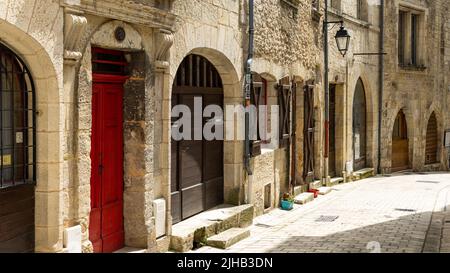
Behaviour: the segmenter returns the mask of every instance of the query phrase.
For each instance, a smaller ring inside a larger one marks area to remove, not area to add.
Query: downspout
[[[245,77],[245,107],[250,107],[251,103],[252,71],[252,66],[254,51],[254,0],[249,0],[249,41],[248,56],[246,64]],[[248,175],[249,176],[253,175],[250,165],[251,152],[250,151],[250,140],[249,136],[250,126],[250,114],[247,110],[245,113],[245,152],[244,159],[245,169]]]
[[[379,104],[378,133],[378,174],[381,174],[382,170],[381,166],[381,162],[382,150],[381,152],[382,142],[381,138],[383,111],[383,107],[384,85],[384,54],[380,54],[379,57]],[[384,0],[380,0],[380,45],[379,44],[380,49],[379,52],[384,53],[384,21],[385,11],[384,13],[385,4]]]

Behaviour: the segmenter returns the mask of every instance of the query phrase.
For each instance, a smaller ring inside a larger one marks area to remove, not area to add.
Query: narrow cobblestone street
[[[447,209],[450,204],[450,174],[407,174],[388,177],[377,177],[334,187],[331,193],[303,206],[296,206],[294,210],[290,212],[276,210],[255,220],[251,229],[251,237],[231,247],[225,252],[252,253],[302,253],[306,252],[323,253],[366,253],[371,252],[394,253],[411,253],[426,252],[439,251],[441,242],[439,234],[445,222],[445,215],[449,221]],[[433,215],[442,216],[439,220],[433,221],[436,234],[427,237]],[[220,250],[208,247],[204,247],[194,251],[199,253],[222,252]],[[449,242],[442,242],[443,247]]]

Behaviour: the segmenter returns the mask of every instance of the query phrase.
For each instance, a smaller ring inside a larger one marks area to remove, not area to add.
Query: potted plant
[[[285,193],[281,201],[281,208],[284,210],[292,210],[294,205],[295,199],[293,195],[289,193]]]

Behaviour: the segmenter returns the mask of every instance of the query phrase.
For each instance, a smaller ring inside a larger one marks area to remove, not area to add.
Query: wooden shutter
[[[438,131],[436,115],[433,113],[430,118],[428,124],[427,128],[426,145],[426,165],[433,164],[434,164],[438,162]]]
[[[280,80],[278,87],[278,97],[280,116],[279,129],[280,127],[280,148],[284,148],[289,145],[290,139],[292,133],[291,122],[291,109],[293,94],[292,90],[292,86],[288,78],[284,78],[286,79]]]
[[[251,141],[251,153],[252,157],[261,155],[261,149],[262,139],[260,133],[260,114],[259,109],[260,105],[264,105],[267,104],[266,99],[266,83],[262,77],[255,73],[252,76],[251,100],[251,104],[255,106],[257,110],[257,140]]]
[[[308,183],[313,182],[315,174],[314,153],[315,134],[314,105],[314,82],[308,82],[304,87],[304,150],[304,180]]]

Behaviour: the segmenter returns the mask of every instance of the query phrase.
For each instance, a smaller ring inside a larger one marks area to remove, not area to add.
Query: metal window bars
[[[1,44],[0,45],[0,189],[17,186],[25,184],[34,184],[36,181],[36,114],[34,110],[36,103],[34,88],[34,84],[28,69],[24,63],[12,50]]]

